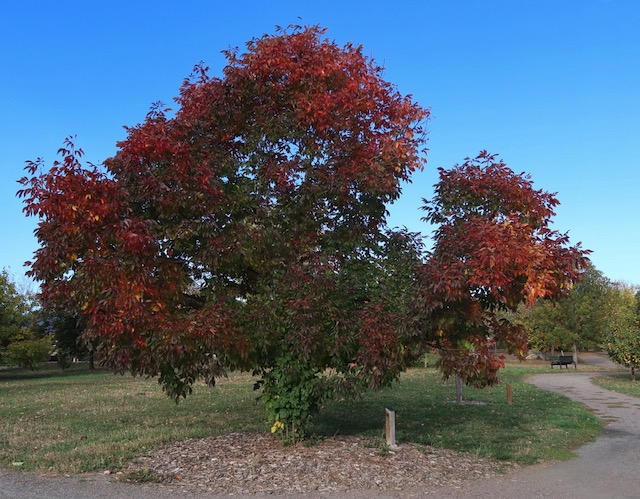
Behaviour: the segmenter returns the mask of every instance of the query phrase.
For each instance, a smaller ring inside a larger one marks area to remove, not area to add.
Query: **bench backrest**
[[[568,356],[564,355],[566,356],[559,356],[558,360],[561,362],[573,362],[573,356],[571,355]]]

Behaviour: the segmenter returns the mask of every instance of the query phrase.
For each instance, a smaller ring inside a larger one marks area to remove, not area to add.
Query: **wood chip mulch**
[[[402,442],[398,449],[390,451],[381,446],[381,441],[359,436],[340,436],[325,439],[315,445],[307,446],[303,444],[284,446],[275,438],[266,434],[243,434],[237,433],[197,440],[189,440],[159,449],[130,463],[122,471],[122,478],[140,476],[160,481],[167,485],[223,495],[302,493],[319,492],[323,493],[372,490],[389,492],[418,487],[438,488],[439,486],[459,484],[465,480],[496,476],[514,465],[455,451]]]

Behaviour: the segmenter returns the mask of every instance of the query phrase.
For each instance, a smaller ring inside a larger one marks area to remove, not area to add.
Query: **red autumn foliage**
[[[444,374],[459,373],[467,383],[482,386],[495,383],[498,369],[503,367],[502,359],[494,355],[491,346],[496,340],[520,356],[526,351],[527,339],[523,329],[510,323],[499,315],[500,311],[514,310],[520,305],[530,306],[538,299],[558,299],[566,293],[586,268],[588,251],[581,250],[580,245],[570,246],[568,236],[548,228],[558,202],[554,195],[534,188],[528,176],[516,174],[495,156],[483,151],[474,159],[469,159],[449,170],[441,170],[433,201],[425,201],[426,221],[437,225],[434,235],[434,249],[420,272],[422,287],[421,296],[432,319],[434,345],[443,351],[442,365]]]
[[[197,376],[213,377],[223,365],[233,369],[271,370],[281,351],[294,352],[313,369],[332,367],[343,371],[356,357],[369,367],[360,373],[373,384],[387,380],[401,370],[405,357],[387,353],[403,351],[391,324],[398,322],[395,315],[384,312],[373,320],[370,311],[392,310],[380,289],[386,270],[377,262],[398,238],[412,246],[411,238],[385,230],[386,204],[398,198],[401,183],[424,164],[422,124],[429,114],[383,79],[381,69],[356,46],[341,47],[325,38],[323,29],[312,27],[268,35],[248,42],[246,52],[226,51],[227,63],[220,78],[210,76],[206,67],[200,64],[182,86],[174,114],[157,103],[142,124],[130,128],[116,155],[105,162],[104,168],[80,166],[81,152],[69,140],[61,151],[62,161],[41,174],[42,161],[31,163],[22,182],[27,214],[41,217],[36,234],[41,245],[31,266],[31,275],[41,281],[44,305],[59,307],[85,318],[85,338],[97,344],[104,363],[118,370],[157,376],[172,396],[186,395]],[[371,343],[368,330],[390,337]]]
[[[437,225],[434,250],[420,263],[421,244],[417,235],[386,228],[386,204],[398,199],[401,183],[424,165],[424,122],[430,114],[382,78],[382,70],[351,44],[341,48],[324,37],[324,29],[310,27],[251,40],[245,53],[226,51],[227,65],[218,79],[200,64],[180,88],[175,114],[155,104],[144,122],[129,129],[115,156],[102,167],[81,165],[82,154],[69,139],[60,151],[62,159],[45,172],[41,161],[28,163],[28,176],[21,180],[26,213],[41,218],[36,233],[40,243],[29,273],[41,282],[44,305],[83,317],[85,339],[96,345],[104,363],[117,370],[158,377],[166,390],[176,398],[187,394],[199,376],[211,381],[223,368],[250,369],[264,376],[291,363],[292,381],[301,365],[313,377],[329,368],[345,377],[356,376],[375,387],[391,381],[425,342],[442,350],[444,374],[460,373],[467,382],[480,386],[494,383],[502,361],[493,355],[491,342],[498,341],[520,354],[527,347],[524,332],[499,317],[499,312],[541,299],[558,299],[578,277],[586,263],[585,252],[548,226],[558,201],[487,153],[441,173],[433,201],[426,204],[426,220]]]

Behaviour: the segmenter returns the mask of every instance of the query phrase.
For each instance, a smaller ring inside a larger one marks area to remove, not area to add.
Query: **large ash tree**
[[[28,163],[29,176],[22,179],[27,214],[41,217],[36,233],[41,245],[31,265],[31,275],[41,281],[44,304],[83,318],[85,340],[95,345],[102,361],[116,370],[158,377],[166,391],[177,399],[188,394],[198,377],[211,381],[225,369],[253,370],[262,377],[264,395],[274,430],[301,436],[311,412],[341,382],[377,386],[389,382],[404,368],[417,339],[410,302],[419,246],[412,234],[387,230],[385,205],[399,198],[401,182],[423,166],[423,125],[429,113],[382,78],[381,69],[356,46],[338,46],[324,37],[324,30],[312,27],[283,31],[248,42],[246,52],[228,51],[222,77],[212,77],[202,65],[182,85],[174,114],[156,105],[143,123],[130,128],[116,155],[100,167],[81,165],[82,152],[69,139],[59,152],[62,159],[46,170],[41,160]]]

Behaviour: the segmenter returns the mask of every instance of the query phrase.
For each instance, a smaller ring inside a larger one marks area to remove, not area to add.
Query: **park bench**
[[[551,361],[551,368],[556,365],[560,366],[561,369],[563,365],[568,369],[569,364],[573,364],[575,369],[577,369],[577,365],[572,355],[561,355],[556,359]]]

